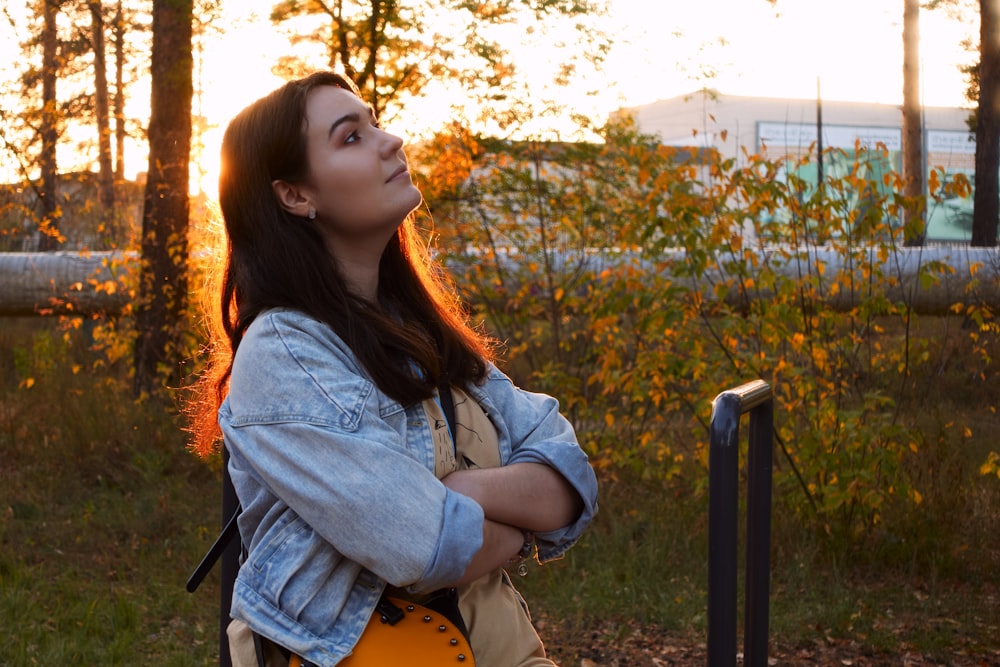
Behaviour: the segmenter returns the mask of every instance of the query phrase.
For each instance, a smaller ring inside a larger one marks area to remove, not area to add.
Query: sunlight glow
[[[610,15],[602,26],[615,42],[602,73],[590,73],[578,84],[559,92],[561,105],[602,122],[612,111],[685,94],[708,86],[732,95],[815,98],[819,78],[824,98],[899,104],[902,97],[902,3],[897,0],[841,0],[835,3],[812,0],[779,0],[773,5],[763,0],[709,0],[695,4],[686,0],[609,0]],[[205,192],[214,192],[213,160],[224,124],[237,110],[281,83],[269,71],[275,56],[287,49],[287,40],[266,18],[272,0],[249,0],[227,10],[226,21],[234,21],[217,45],[209,45],[205,54],[205,78],[212,82],[206,89],[202,109],[217,127],[205,135],[202,169]],[[939,10],[921,12],[922,94],[927,105],[963,106],[965,83],[957,68],[975,58],[960,45],[978,29],[977,16],[960,23]],[[546,54],[545,45],[560,37],[518,34],[523,43],[512,49],[524,68],[523,97],[540,109],[544,104],[558,55]],[[411,106],[390,127],[406,138],[416,139],[451,119],[464,100],[442,88]],[[550,118],[535,123],[537,130],[554,127]],[[554,129],[565,140],[568,123]]]
[[[815,98],[819,78],[824,99],[900,104],[902,95],[902,3],[897,0],[778,0],[773,4],[764,0],[657,0],[609,0],[610,14],[600,26],[615,42],[601,72],[588,72],[567,89],[555,89],[550,83],[562,56],[547,46],[565,38],[557,34],[526,35],[514,25],[518,43],[510,47],[523,71],[520,94],[530,108],[541,109],[550,97],[569,110],[586,115],[599,124],[613,111],[677,96],[708,87],[727,94],[776,97]],[[223,3],[222,30],[208,37],[194,75],[202,93],[193,101],[194,114],[204,116],[204,126],[195,136],[192,170],[193,190],[215,196],[219,147],[226,123],[240,109],[283,83],[271,70],[279,55],[289,51],[287,36],[267,19],[274,0],[245,0]],[[922,96],[927,105],[963,106],[965,83],[957,67],[976,58],[962,47],[963,40],[977,41],[978,16],[956,21],[941,11],[921,11]],[[467,101],[439,85],[433,94],[408,106],[389,128],[411,141],[443,126]],[[15,75],[18,41],[7,24],[0,26],[0,76],[9,81]],[[539,115],[525,131],[570,140],[569,122]],[[129,102],[129,115],[148,114],[148,89],[136,88]],[[145,146],[129,146],[129,176],[146,169]]]

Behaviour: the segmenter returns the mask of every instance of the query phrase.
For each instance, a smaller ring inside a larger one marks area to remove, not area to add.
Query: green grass
[[[133,402],[115,377],[72,369],[86,356],[51,329],[53,323],[6,321],[0,338],[0,391],[0,470],[0,620],[10,641],[0,642],[0,665],[106,665],[111,664],[212,665],[217,657],[218,577],[214,576],[194,596],[184,591],[185,580],[213,538],[219,522],[218,475],[185,451],[183,435],[168,406]],[[42,351],[42,359],[29,359]]]
[[[187,666],[216,664],[218,634],[218,571],[193,596],[184,590],[186,579],[216,535],[219,523],[219,471],[188,453],[174,406],[150,400],[138,404],[129,398],[127,376],[112,365],[95,370],[81,330],[65,338],[49,320],[5,320],[0,333],[0,619],[7,641],[0,642],[0,666],[141,664]],[[1000,426],[989,408],[997,397],[953,379],[925,416],[930,441],[908,464],[926,480],[923,505],[886,508],[884,523],[863,536],[846,536],[805,525],[788,508],[804,500],[792,489],[775,498],[770,635],[776,648],[848,643],[860,652],[890,656],[914,651],[931,656],[982,655],[986,664],[1000,655],[997,594],[1000,584],[1000,480],[980,476],[976,471]],[[517,582],[548,634],[562,638],[554,654],[566,665],[578,665],[585,648],[597,640],[622,644],[636,632],[667,633],[677,642],[704,643],[706,628],[706,501],[694,467],[670,482],[655,482],[630,472],[603,472],[601,510],[594,526],[564,559],[532,570]],[[975,423],[974,436],[960,443],[937,437],[943,414],[952,421]]]

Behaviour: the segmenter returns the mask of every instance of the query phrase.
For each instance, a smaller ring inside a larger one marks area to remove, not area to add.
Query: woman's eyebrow
[[[332,136],[337,127],[346,122],[352,122],[356,123],[361,122],[362,113],[356,111],[345,114],[333,122],[328,132],[328,139]],[[370,106],[366,106],[366,110],[370,121],[373,125],[378,125],[378,121],[375,114],[374,109]]]
[[[351,112],[340,117],[331,124],[328,133],[328,139],[330,138],[338,127],[344,123],[349,122],[353,122],[357,123],[360,122],[361,116],[359,112]]]

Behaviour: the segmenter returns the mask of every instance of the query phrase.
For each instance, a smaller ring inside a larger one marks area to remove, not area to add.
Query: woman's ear
[[[294,215],[311,219],[315,217],[315,208],[312,203],[307,194],[303,192],[301,186],[282,180],[273,180],[272,187],[276,197],[282,208]]]

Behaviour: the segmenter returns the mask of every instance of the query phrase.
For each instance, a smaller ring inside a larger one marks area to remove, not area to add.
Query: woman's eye
[[[344,143],[350,144],[355,142],[361,138],[359,134],[356,130],[349,133],[346,137]]]

